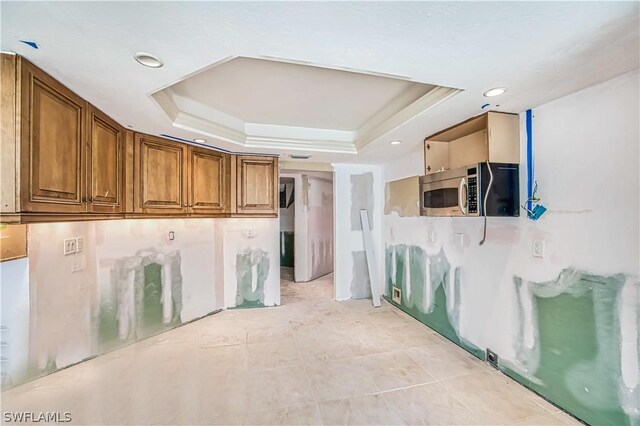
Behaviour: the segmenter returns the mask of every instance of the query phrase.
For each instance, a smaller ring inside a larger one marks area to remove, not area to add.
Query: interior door
[[[188,212],[187,195],[187,149],[186,145],[181,144],[147,135],[136,134],[135,153],[134,151],[135,163],[134,169],[135,177],[135,212],[151,214],[184,214]]]
[[[115,122],[95,108],[91,106],[89,108],[87,156],[88,211],[103,213],[119,213],[123,211],[124,193],[124,129]]]

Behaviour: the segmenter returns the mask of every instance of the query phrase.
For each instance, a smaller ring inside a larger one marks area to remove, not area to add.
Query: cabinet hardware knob
[[[427,171],[431,171],[431,166],[427,166]]]

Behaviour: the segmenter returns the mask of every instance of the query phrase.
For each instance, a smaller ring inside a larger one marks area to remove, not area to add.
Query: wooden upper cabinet
[[[278,159],[270,156],[234,155],[126,130],[116,122],[35,66],[19,56],[1,53],[0,58],[0,195],[0,223],[106,219],[129,216],[142,217],[183,217],[191,215],[201,217],[251,217],[278,216]],[[506,124],[497,122],[489,131],[503,129]]]
[[[20,131],[21,149],[20,183],[21,201],[21,212],[80,213],[85,211],[84,188],[83,148],[85,135],[85,101],[36,67],[26,61],[21,61]]]
[[[219,152],[195,147],[189,147],[189,208],[191,213],[198,214],[220,214],[229,212],[230,193],[230,155]]]
[[[119,213],[123,211],[124,197],[124,173],[125,169],[124,162],[125,158],[124,129],[107,116],[92,106],[89,106],[88,122],[87,165],[87,177],[88,211],[98,213]]]
[[[143,134],[136,134],[134,150],[134,209],[136,213],[161,214],[183,214],[188,212],[187,183],[187,145],[174,142]]]
[[[237,207],[237,213],[272,214],[278,214],[277,196],[278,192],[278,159],[275,157],[257,156],[236,156],[237,166],[236,187]]]

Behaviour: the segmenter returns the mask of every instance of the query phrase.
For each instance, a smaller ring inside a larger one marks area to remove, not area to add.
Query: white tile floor
[[[2,393],[2,411],[70,411],[75,424],[358,424],[362,425],[421,424],[521,424],[532,425],[579,424],[573,419],[387,303],[375,310],[368,300],[333,302],[332,275],[304,284],[292,284],[283,273],[282,307],[225,311],[34,381]]]

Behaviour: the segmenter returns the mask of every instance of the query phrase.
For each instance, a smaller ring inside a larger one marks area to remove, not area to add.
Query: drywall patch
[[[236,308],[261,307],[265,306],[264,286],[268,276],[270,267],[269,256],[266,251],[259,249],[252,249],[248,248],[236,255],[236,275],[237,281]]]
[[[419,191],[419,176],[415,176],[386,183],[385,188],[385,204],[384,213],[389,214],[395,211],[401,217],[415,217],[420,216]]]
[[[350,175],[351,187],[351,230],[356,231],[361,231],[362,229],[360,214],[360,210],[366,209],[370,220],[370,229],[373,230],[373,211],[374,207],[373,192],[373,175],[372,171],[367,173]]]
[[[370,279],[368,271],[368,267],[366,259],[366,255],[365,251],[352,251],[352,261],[353,267],[352,280],[350,289],[352,298],[357,299],[371,298],[372,296],[370,284]]]
[[[386,246],[385,253],[386,289],[386,298],[401,309],[481,359],[484,357],[484,351],[460,336],[459,329],[459,322],[461,299],[460,295],[461,275],[459,268],[451,266],[443,249],[434,255],[427,254],[425,250],[418,246],[399,244]],[[393,303],[391,299],[392,286],[400,288],[402,292],[401,304]]]
[[[633,338],[625,341],[624,337],[637,330],[639,312],[637,301],[620,304],[622,295],[638,294],[640,283],[637,279],[621,274],[607,276],[591,274],[583,270],[565,268],[555,280],[544,282],[532,282],[516,276],[518,314],[523,336],[513,341],[518,357],[504,366],[503,371],[591,424],[640,424],[640,386],[636,380],[629,381],[629,365],[637,369],[639,360],[624,360],[625,353],[631,352],[637,357],[640,338],[636,332]]]
[[[128,342],[153,335],[168,328],[172,328],[182,323],[180,316],[182,308],[182,284],[180,251],[163,253],[154,248],[138,251],[135,256],[117,259],[111,271],[111,288],[101,294],[98,322],[98,351],[102,353]]]

